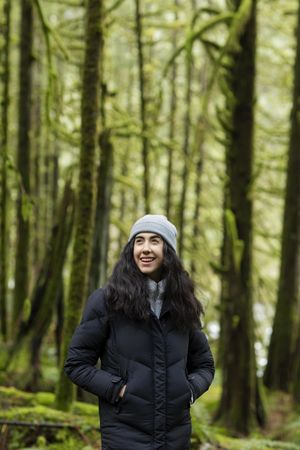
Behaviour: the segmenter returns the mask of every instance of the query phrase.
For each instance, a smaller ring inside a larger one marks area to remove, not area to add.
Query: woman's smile
[[[143,262],[141,263],[148,264],[154,261],[155,259],[156,258],[143,257],[139,259]]]

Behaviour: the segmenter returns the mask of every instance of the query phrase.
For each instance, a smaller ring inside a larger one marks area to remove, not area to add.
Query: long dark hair
[[[116,265],[104,289],[106,298],[107,307],[110,314],[117,313],[122,313],[131,319],[142,320],[148,320],[150,316],[150,307],[148,299],[147,277],[138,268],[133,257],[134,238],[126,244]],[[165,240],[163,249],[164,255],[162,270],[162,278],[166,279],[165,290],[165,297],[170,303],[170,309],[171,319],[175,326],[180,329],[190,329],[195,327],[201,325],[200,316],[203,312],[203,308],[200,302],[196,297],[194,291],[194,284],[175,252],[169,244]]]

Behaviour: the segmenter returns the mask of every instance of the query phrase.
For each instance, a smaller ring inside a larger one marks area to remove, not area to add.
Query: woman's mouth
[[[149,264],[153,262],[155,258],[153,257],[142,257],[144,258],[140,258],[140,261],[144,264]]]

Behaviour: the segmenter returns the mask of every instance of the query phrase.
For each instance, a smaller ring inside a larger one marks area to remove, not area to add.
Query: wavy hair
[[[133,255],[134,239],[132,239],[125,246],[117,263],[104,289],[109,314],[122,313],[131,319],[142,320],[148,320],[150,316],[150,307],[148,299],[147,276],[142,273],[138,268],[134,260]],[[177,329],[190,329],[201,325],[200,319],[200,315],[204,313],[202,305],[195,295],[193,282],[172,247],[165,240],[163,249],[164,255],[162,269],[162,278],[166,279],[164,299],[170,301],[170,310],[171,320]]]

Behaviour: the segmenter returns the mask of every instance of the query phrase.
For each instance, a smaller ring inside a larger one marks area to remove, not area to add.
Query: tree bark
[[[12,320],[14,328],[17,322],[21,320],[24,303],[28,296],[29,276],[29,249],[30,231],[29,218],[30,214],[29,209],[30,183],[30,151],[31,109],[32,71],[32,53],[33,31],[33,9],[31,0],[21,0],[21,7],[20,51],[19,74],[19,80],[18,143],[17,166],[20,176],[20,187],[18,195],[17,208],[17,242],[15,272],[15,283],[14,300]]]
[[[1,336],[5,342],[8,334],[7,311],[7,248],[8,250],[7,241],[8,234],[7,225],[7,164],[8,132],[9,93],[10,73],[10,20],[11,4],[10,0],[5,0],[3,6],[3,22],[2,30],[4,43],[2,51],[2,58],[1,62],[2,72],[2,80],[3,86],[1,102],[1,137],[0,146],[2,150],[1,159],[1,197],[0,201],[1,207],[1,219],[0,228],[1,232],[0,243],[0,311],[1,323],[0,321]]]
[[[180,257],[183,257],[185,231],[186,211],[186,200],[188,189],[188,185],[190,157],[190,139],[191,117],[191,104],[193,65],[192,57],[193,49],[193,43],[189,42],[186,47],[185,62],[186,81],[185,94],[185,104],[184,125],[182,149],[183,163],[183,167],[181,181],[181,188],[180,201],[178,211],[179,211],[178,224],[178,252]],[[192,1],[192,7],[194,2]]]
[[[148,130],[147,111],[146,88],[146,83],[144,65],[144,57],[142,35],[142,17],[140,4],[140,0],[135,0],[135,6],[136,34],[138,53],[139,80],[140,96],[140,116],[141,124],[142,146],[142,155],[144,171],[143,186],[145,209],[146,214],[150,212],[150,175],[149,152],[150,143],[149,142]]]
[[[177,79],[177,63],[176,58],[173,63],[171,75],[171,89],[170,104],[169,123],[170,124],[169,131],[169,138],[170,146],[168,150],[168,169],[167,173],[166,194],[166,204],[165,208],[166,212],[166,216],[171,219],[172,217],[172,190],[173,170],[174,148],[174,143],[176,124],[177,97],[176,81]],[[175,52],[177,45],[177,35],[178,33],[176,29],[173,34],[173,52]],[[177,11],[178,5],[178,0],[175,0],[174,3],[175,10],[174,15],[174,20],[177,21],[178,19],[178,15]]]
[[[95,156],[97,141],[97,122],[99,110],[98,102],[99,96],[99,69],[101,38],[101,23],[103,2],[96,0],[88,0],[87,7],[85,58],[83,72],[82,97],[81,120],[82,120],[81,131],[82,138],[81,143],[80,170],[73,254],[71,273],[70,289],[66,313],[64,333],[63,355],[66,355],[70,340],[76,326],[79,322],[83,300],[86,296],[90,261],[94,217],[95,183]],[[70,409],[74,395],[74,387],[64,373],[62,364],[56,395],[56,404],[59,409],[65,410]]]
[[[98,186],[97,193],[97,201],[95,219],[95,225],[92,256],[89,286],[89,292],[93,292],[97,288],[105,283],[107,275],[107,266],[109,235],[109,223],[111,204],[111,198],[113,178],[113,146],[110,139],[110,130],[106,129],[100,134],[99,143],[101,154],[101,159],[99,169],[97,182]]]
[[[32,165],[31,192],[35,199],[43,200],[42,178],[41,174],[43,173],[43,163],[42,156],[44,147],[42,138],[44,126],[42,120],[42,97],[43,99],[42,89],[43,67],[39,58],[43,51],[41,33],[39,29],[37,29],[34,36],[35,40],[34,47],[39,56],[34,62],[32,72],[34,90],[34,94],[32,104],[32,134],[31,151]],[[32,244],[33,266],[33,272],[37,274],[45,248],[42,242],[46,242],[45,238],[42,234],[41,217],[45,202],[38,201],[35,205],[31,224],[32,228],[32,233],[34,237]]]
[[[26,387],[32,390],[36,390],[39,379],[40,370],[39,363],[40,349],[44,338],[50,325],[60,296],[62,291],[62,274],[67,251],[70,240],[74,217],[74,194],[70,186],[70,182],[67,182],[59,209],[56,214],[55,223],[52,230],[52,234],[49,239],[46,247],[47,251],[45,256],[33,290],[31,312],[27,321],[22,323],[16,332],[16,336],[13,347],[10,352],[9,357],[8,369],[14,364],[14,360],[18,358],[21,351],[30,340],[31,351],[26,352],[30,357],[31,361],[30,367],[26,372],[27,383]]]
[[[194,189],[195,195],[195,201],[193,217],[193,251],[191,261],[191,275],[193,279],[196,275],[197,271],[197,263],[199,260],[199,251],[200,225],[201,196],[202,186],[202,178],[204,166],[205,150],[205,140],[206,120],[203,114],[203,111],[200,111],[198,117],[195,132],[194,144],[196,156],[196,180]],[[204,60],[199,77],[200,83],[200,88],[199,97],[202,98],[206,91],[207,85],[207,78],[206,74],[207,70],[207,65]]]
[[[291,391],[292,391],[294,402],[299,405],[300,403],[300,358],[299,354],[300,342],[300,321],[298,321],[298,333],[295,345],[294,352],[293,368],[292,375],[292,387]],[[298,252],[298,258],[300,258],[300,252]]]
[[[224,236],[227,240],[223,247],[226,272],[223,281],[225,294],[223,298],[221,323],[224,328],[223,333],[223,354],[227,355],[222,360],[222,394],[217,418],[230,429],[236,433],[248,434],[254,424],[264,424],[264,411],[260,396],[256,370],[254,347],[254,330],[252,304],[252,252],[253,230],[252,222],[253,210],[251,191],[252,184],[254,148],[253,149],[255,65],[256,35],[256,0],[252,1],[251,14],[239,39],[240,50],[238,54],[232,53],[228,62],[226,77],[228,93],[226,97],[226,106],[231,120],[225,125],[225,129],[228,145],[226,149],[226,166],[228,185],[224,188],[227,193],[225,217],[225,224],[226,230]],[[241,0],[235,0],[233,3],[236,11],[240,6]]]
[[[110,136],[110,130],[107,126],[106,104],[107,100],[107,86],[104,73],[105,63],[105,43],[103,38],[104,30],[102,30],[100,47],[101,59],[100,63],[101,95],[100,115],[101,119],[101,125],[102,131],[99,136],[99,160],[97,178],[96,183],[97,187],[95,221],[94,226],[91,265],[89,277],[89,292],[93,292],[97,288],[105,283],[107,274],[109,239],[109,231],[111,200],[113,177],[113,147]]]
[[[132,203],[136,208],[136,203],[133,199],[133,195],[130,196],[126,187],[121,184],[120,192],[119,211],[119,223],[121,224],[125,222],[125,214],[128,219],[128,209]],[[130,135],[127,140],[121,160],[121,176],[127,177],[129,173],[129,166],[130,156],[132,152],[132,139]],[[133,93],[134,81],[133,70],[130,70],[128,79],[127,96],[127,111],[130,116],[133,112],[133,108],[132,106],[133,100]],[[124,245],[124,230],[120,229],[119,232],[119,240],[118,238],[119,248],[122,248]],[[132,197],[131,201],[128,202],[128,196]],[[133,222],[135,220],[136,214],[134,214]],[[127,233],[125,236],[127,237]]]
[[[300,134],[300,105],[299,101],[300,95],[300,2],[298,8],[298,21],[296,35],[296,53],[294,71],[293,104],[291,114],[291,123],[289,143],[287,172],[281,250],[281,262],[277,303],[273,327],[268,354],[268,360],[264,376],[264,384],[270,388],[286,391],[290,389],[293,348],[295,337],[295,322],[299,285],[300,218]]]
[[[200,199],[202,188],[202,179],[204,159],[204,143],[199,141],[199,152],[196,163],[196,171],[197,175],[194,189],[195,191],[195,201],[193,217],[193,252],[191,262],[191,275],[194,279],[197,272],[197,264],[196,264],[199,259],[199,248],[200,226]]]

